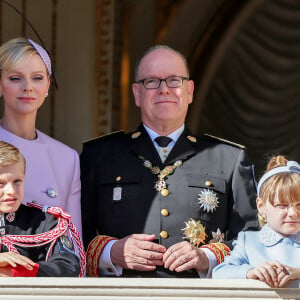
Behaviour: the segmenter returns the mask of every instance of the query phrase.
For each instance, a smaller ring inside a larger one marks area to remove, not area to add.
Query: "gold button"
[[[164,208],[165,209],[161,209],[161,215],[165,216],[165,217],[169,215],[169,211],[168,210]]]
[[[121,180],[121,176],[117,176],[115,180],[117,181],[117,182]]]
[[[169,195],[169,190],[165,188],[166,189],[162,189],[161,191],[161,195],[165,197]]]
[[[160,233],[160,237],[164,239],[165,239],[169,236],[168,235],[167,231],[161,231]]]
[[[207,181],[206,180],[205,185],[209,187],[210,186],[213,184],[209,181]]]

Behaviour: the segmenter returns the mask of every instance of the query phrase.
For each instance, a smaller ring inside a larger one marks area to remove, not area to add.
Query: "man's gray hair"
[[[189,70],[187,61],[183,54],[177,50],[174,49],[166,45],[156,45],[152,47],[151,47],[145,51],[143,55],[137,60],[135,67],[135,81],[139,80],[138,75],[140,64],[143,58],[150,53],[158,49],[163,49],[168,50],[176,54],[181,57],[183,61],[187,71],[188,76],[189,78]]]

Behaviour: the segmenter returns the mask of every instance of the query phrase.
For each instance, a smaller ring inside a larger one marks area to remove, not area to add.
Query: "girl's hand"
[[[300,268],[295,268],[284,265],[281,271],[278,275],[278,279],[279,287],[281,287],[288,283],[289,281],[294,280],[300,279]]]
[[[260,264],[254,268],[249,270],[247,274],[247,278],[250,279],[257,279],[268,284],[271,287],[278,287],[279,285],[279,274],[281,274],[284,267],[283,265],[276,261],[272,262],[264,262]]]

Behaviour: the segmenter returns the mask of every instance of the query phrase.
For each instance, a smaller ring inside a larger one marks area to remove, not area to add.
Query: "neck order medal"
[[[172,165],[167,166],[162,169],[162,170],[157,166],[153,166],[151,162],[140,155],[139,158],[144,162],[144,166],[149,169],[153,174],[157,175],[158,179],[155,183],[154,187],[156,191],[161,192],[162,196],[167,196],[169,193],[165,179],[168,175],[172,174],[176,168],[181,166],[182,164],[182,160],[178,160]]]

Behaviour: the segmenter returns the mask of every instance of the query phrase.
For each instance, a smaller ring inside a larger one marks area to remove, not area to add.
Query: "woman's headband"
[[[257,188],[257,194],[259,197],[261,186],[262,188],[263,183],[271,177],[277,174],[282,173],[295,173],[300,174],[300,165],[295,161],[288,161],[286,166],[282,166],[272,169],[264,174],[259,181]]]
[[[33,41],[30,39],[28,39],[29,43],[33,46],[38,53],[40,57],[41,57],[47,68],[49,75],[53,74],[52,73],[52,70],[51,61],[49,56],[46,50],[38,44]]]

